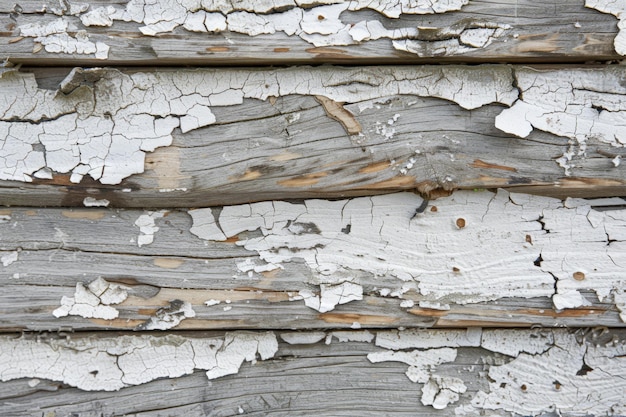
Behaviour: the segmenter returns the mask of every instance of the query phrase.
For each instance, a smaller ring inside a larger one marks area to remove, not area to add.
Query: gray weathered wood
[[[114,207],[182,207],[220,205],[271,199],[367,195],[411,188],[427,194],[461,188],[521,187],[527,192],[566,196],[609,196],[626,194],[622,122],[626,90],[618,84],[626,73],[624,67],[595,67],[581,70],[495,66],[473,67],[425,67],[309,68],[277,70],[201,70],[121,72],[114,70],[75,71],[62,81],[68,70],[31,69],[39,84],[38,95],[23,104],[24,88],[37,89],[30,74],[9,71],[2,79],[6,99],[3,129],[13,129],[4,147],[0,201],[7,205],[81,206],[86,197],[109,200]],[[45,136],[39,130],[75,130],[76,117],[84,123],[68,140],[81,143],[60,145],[54,136]],[[121,145],[135,150],[112,154],[100,135],[117,135],[119,143],[127,132],[132,143]],[[551,102],[547,90],[560,83],[572,107],[563,111],[558,100]],[[539,113],[528,134],[521,125],[528,110]],[[181,109],[167,110],[164,95]],[[205,101],[219,92],[224,92],[209,105]],[[207,90],[199,94],[193,93],[195,84]],[[170,124],[155,130],[154,123]],[[172,83],[186,90],[177,93]],[[148,90],[136,89],[144,81]],[[501,103],[514,106],[504,111]],[[192,116],[184,116],[193,107]]]
[[[395,10],[386,14],[399,13],[399,18],[391,18],[371,9],[342,12],[336,26],[326,26],[326,33],[335,33],[345,25],[361,22],[378,22],[388,30],[406,28],[416,33],[400,36],[395,47],[391,39],[368,40],[365,34],[325,40],[325,44],[314,44],[296,33],[288,35],[281,31],[253,36],[228,30],[216,33],[197,32],[186,29],[181,25],[188,13],[178,3],[152,2],[153,15],[164,10],[165,20],[182,19],[177,27],[152,36],[144,35],[140,29],[149,23],[156,24],[159,19],[138,14],[131,15],[137,22],[112,21],[110,27],[86,26],[80,21],[90,12],[108,6],[123,11],[129,2],[124,0],[89,2],[89,10],[81,11],[79,2],[72,9],[54,0],[40,1],[21,1],[15,9],[13,2],[0,5],[0,18],[5,26],[0,38],[0,59],[9,58],[12,62],[41,65],[179,65],[245,65],[328,62],[344,64],[438,62],[580,62],[615,59],[621,57],[614,50],[613,41],[618,32],[616,18],[585,7],[585,0],[511,1],[491,0],[463,2],[439,2],[440,11],[445,11],[445,3],[456,4],[460,10],[416,15],[405,5],[405,13]],[[44,25],[65,22],[67,27],[51,36],[67,36],[54,41],[37,39],[25,29],[34,24],[42,32]],[[260,12],[270,2],[257,2],[257,19],[274,19],[294,6],[295,2],[281,2],[287,5],[268,14]],[[481,25],[502,29],[490,43],[483,44],[487,38],[468,39],[473,30],[478,35]],[[324,16],[319,23],[333,19],[336,15],[323,6],[312,10],[310,6],[302,9],[315,17]],[[80,40],[83,49],[73,53],[58,53],[49,43],[61,48],[66,43],[76,43]],[[232,5],[232,10],[223,11],[229,18],[252,7]],[[244,31],[259,24],[250,15],[242,19]],[[296,22],[300,18],[293,15],[296,9],[280,23]],[[309,31],[321,30],[314,23],[309,23]],[[409,52],[402,50],[405,42],[410,43]],[[98,59],[95,54],[96,45],[100,45]],[[211,11],[210,2],[205,2],[207,11]]]

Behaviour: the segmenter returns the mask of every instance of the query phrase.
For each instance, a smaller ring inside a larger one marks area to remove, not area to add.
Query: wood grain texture
[[[115,207],[185,207],[219,205],[274,199],[368,195],[411,188],[426,193],[464,188],[524,187],[524,191],[565,196],[609,196],[625,194],[624,154],[623,97],[626,92],[619,82],[626,70],[616,66],[579,69],[494,66],[299,68],[275,70],[200,70],[158,71],[76,70],[67,75],[68,70],[34,69],[30,72],[7,72],[1,80],[6,99],[1,127],[8,132],[1,160],[0,202],[10,205],[83,206],[85,198],[106,199]],[[555,86],[569,104],[565,109],[550,89]],[[316,95],[332,101],[335,106],[321,105]],[[20,99],[27,91],[37,92],[27,101]],[[69,132],[69,138],[60,140],[56,132]]]
[[[348,3],[340,0],[297,7],[295,1],[265,2],[226,6],[203,1],[204,8],[191,1],[187,9],[181,3],[158,0],[143,8],[145,1],[90,2],[88,9],[80,8],[83,3],[47,1],[21,1],[18,8],[7,2],[0,10],[0,21],[3,27],[0,39],[0,59],[10,58],[11,62],[41,65],[196,65],[245,65],[311,63],[372,64],[442,62],[579,62],[616,59],[621,56],[615,52],[613,42],[618,33],[617,20],[613,17],[585,7],[584,0],[544,1],[521,0],[514,2],[494,0],[420,2],[421,8],[408,2],[403,6],[359,1],[347,11]]]
[[[570,200],[564,205],[559,200],[500,192],[456,192],[452,196],[427,202],[412,193],[339,201],[312,200],[301,203],[276,202],[212,209],[216,217],[205,211],[168,210],[151,217],[149,211],[94,208],[74,209],[43,209],[9,208],[0,212],[1,283],[4,289],[0,298],[0,326],[3,330],[90,329],[137,329],[146,321],[170,311],[166,318],[182,318],[170,326],[182,329],[277,329],[346,328],[497,326],[624,326],[619,317],[624,258],[623,208],[603,205],[620,203],[621,199],[598,200],[599,209],[591,209],[588,202]],[[105,290],[92,289],[98,277],[123,288],[124,297],[101,307],[105,313],[84,313],[93,307],[69,313],[59,306],[86,303]],[[212,221],[221,226],[220,238],[207,235],[209,229],[197,228]],[[188,303],[195,316],[182,312],[183,302]],[[138,225],[146,218],[154,219],[151,228]],[[150,236],[139,247],[141,236]]]
[[[198,371],[176,378],[162,378],[115,392],[85,391],[74,388],[60,380],[54,381],[35,376],[48,372],[43,367],[31,376],[0,383],[0,409],[5,416],[73,415],[79,417],[92,417],[106,415],[156,416],[183,415],[189,416],[278,415],[374,415],[448,416],[461,415],[512,416],[524,413],[547,417],[556,413],[576,415],[582,406],[593,414],[618,413],[625,407],[620,393],[624,384],[623,342],[625,335],[621,330],[564,329],[509,332],[474,329],[466,331],[317,332],[307,339],[307,333],[276,332],[277,349],[273,356],[254,363],[242,363],[239,373],[209,380],[204,372]],[[175,335],[151,335],[151,343],[138,346],[134,352],[128,350],[132,343],[147,336],[107,333],[71,334],[67,340],[51,334],[25,335],[20,338],[0,339],[3,347],[15,346],[42,351],[53,347],[59,355],[73,354],[84,364],[84,369],[76,372],[105,383],[106,361],[93,362],[102,346],[120,344],[119,350],[110,352],[128,371],[133,364],[126,359],[144,350],[145,366],[158,359],[172,346],[179,355],[170,360],[170,372],[176,372],[174,364],[186,361],[184,345],[194,343],[197,347],[223,339],[224,333],[180,332]],[[437,406],[429,405],[429,385],[443,383],[436,394]],[[424,375],[419,382],[411,382],[417,370]],[[445,386],[458,387],[461,392],[446,391]],[[0,358],[9,358],[8,350],[2,350]],[[95,376],[87,371],[98,367],[99,371]],[[513,405],[506,396],[520,401]]]

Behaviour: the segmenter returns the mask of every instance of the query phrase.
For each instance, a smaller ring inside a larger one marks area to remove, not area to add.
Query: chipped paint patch
[[[180,128],[182,133],[217,123],[211,108],[241,104],[245,98],[262,100],[291,95],[314,96],[323,101],[329,109],[332,103],[351,103],[397,95],[411,95],[440,98],[455,102],[465,109],[473,109],[492,103],[512,104],[519,95],[514,87],[511,68],[501,66],[462,67],[458,66],[424,66],[420,67],[308,68],[291,68],[261,71],[208,69],[191,71],[163,71],[123,73],[114,69],[74,69],[62,82],[57,92],[39,88],[33,74],[21,73],[13,69],[4,73],[0,80],[0,137],[4,138],[0,154],[0,179],[30,182],[35,178],[53,178],[55,173],[70,174],[70,181],[77,184],[87,175],[104,184],[118,184],[130,175],[144,172],[147,153],[171,144],[173,129]],[[159,189],[185,191],[179,184],[181,178],[165,179],[179,168],[168,165],[165,171],[156,168],[162,161],[148,158],[148,162],[159,181]],[[329,113],[341,122],[350,135],[361,130],[354,116],[340,106],[334,106]],[[321,178],[304,176],[293,181],[315,182]]]
[[[167,212],[168,211],[163,210],[159,211],[149,211],[142,215],[135,221],[134,225],[140,229],[140,234],[137,239],[137,243],[139,247],[151,244],[154,239],[154,234],[160,229],[155,224],[156,219],[164,217]]]
[[[585,0],[585,7],[595,9],[604,13],[613,14],[619,20],[618,25],[619,32],[614,40],[614,47],[616,52],[621,55],[626,55],[626,5],[622,2],[614,0]]]
[[[209,380],[236,373],[244,361],[253,362],[272,358],[278,347],[275,335],[271,332],[257,333],[231,332],[222,337],[208,338],[190,338],[174,335],[158,337],[149,335],[60,339],[51,339],[43,342],[36,339],[5,337],[0,338],[0,378],[4,381],[26,377],[59,381],[86,391],[115,391],[125,387],[142,384],[161,378],[174,378],[193,373],[195,369],[206,370]]]
[[[151,330],[167,330],[178,326],[183,319],[195,317],[195,313],[190,302],[176,299],[169,302],[169,306],[158,309],[154,317],[152,317],[137,327],[136,330],[146,331]]]
[[[538,415],[549,412],[561,415],[580,412],[582,409],[586,415],[625,415],[626,405],[623,394],[626,389],[626,350],[623,341],[613,340],[605,344],[580,343],[575,334],[562,331],[553,331],[554,344],[543,352],[538,354],[522,353],[510,362],[503,365],[490,367],[488,372],[489,392],[479,391],[471,401],[476,410],[493,410],[506,411],[522,415]]]
[[[495,126],[501,130],[525,138],[535,129],[551,133],[569,139],[569,145],[564,154],[556,160],[568,176],[574,174],[578,161],[585,159],[589,141],[598,141],[616,147],[626,147],[626,105],[622,97],[626,92],[626,87],[622,84],[623,74],[622,69],[608,68],[602,72],[602,82],[594,81],[598,75],[595,70],[578,69],[555,71],[542,71],[526,68],[516,68],[514,72],[522,98],[516,101],[511,108],[503,110],[495,119]]]
[[[110,203],[110,201],[106,199],[96,199],[92,197],[85,197],[83,201],[83,205],[86,207],[107,207]]]
[[[401,300],[405,309],[416,302],[423,308],[449,309],[451,304],[468,304],[510,297],[552,297],[556,308],[572,308],[587,304],[581,292],[591,289],[602,300],[625,287],[623,268],[626,263],[626,251],[622,250],[626,239],[621,226],[626,219],[626,210],[596,211],[584,200],[561,200],[520,194],[461,191],[437,200],[437,211],[427,210],[415,217],[416,210],[424,201],[416,194],[406,193],[332,201],[310,200],[297,204],[276,201],[224,207],[217,218],[209,208],[191,211],[195,235],[219,241],[238,235],[237,244],[257,254],[258,258],[241,261],[237,269],[250,272],[257,268],[287,268],[287,262],[302,260],[312,272],[308,282],[319,289],[303,288],[290,300],[303,300],[307,306],[322,312],[332,311],[337,305],[362,299],[367,292],[379,292],[381,296],[401,297],[406,291],[412,291],[411,300]],[[396,288],[363,288],[362,281],[379,276],[398,279]],[[481,241],[498,252],[485,253]]]
[[[61,306],[53,311],[53,315],[58,318],[72,315],[87,318],[96,318],[108,320],[112,320],[118,317],[119,313],[117,309],[110,306],[123,302],[128,296],[128,287],[114,283],[110,283],[101,277],[89,283],[86,287],[83,283],[77,283],[74,297],[69,297],[63,296],[61,300]]]

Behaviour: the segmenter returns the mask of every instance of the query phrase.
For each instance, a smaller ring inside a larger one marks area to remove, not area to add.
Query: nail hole
[[[460,273],[460,269],[457,267],[453,267],[452,269],[454,273]]]
[[[466,223],[465,219],[461,218],[459,218],[456,220],[456,224],[459,229],[464,228],[466,225]]]
[[[325,19],[326,18],[322,15],[318,15],[318,20],[320,20],[320,21]]]
[[[520,387],[522,391],[526,391],[527,390],[527,386],[524,384],[522,385],[520,386],[522,387]]]
[[[532,244],[532,237],[530,235],[526,235],[525,237],[525,241],[528,243]]]
[[[573,278],[578,281],[581,281],[585,279],[585,274],[582,272],[578,271],[573,274]]]
[[[437,206],[432,206],[430,209],[431,212],[437,212],[438,210]]]

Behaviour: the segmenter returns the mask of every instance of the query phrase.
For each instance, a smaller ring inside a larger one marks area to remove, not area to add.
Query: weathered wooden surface
[[[264,70],[173,70],[121,72],[113,69],[74,70],[70,74],[44,70],[28,72],[5,71],[0,81],[0,129],[6,137],[0,156],[0,202],[9,205],[47,205],[82,206],[85,198],[105,199],[117,207],[185,207],[220,205],[272,199],[366,195],[403,189],[416,189],[423,193],[460,188],[524,187],[525,191],[558,195],[609,196],[626,194],[626,175],[621,162],[626,144],[624,66],[609,66],[580,69],[497,66],[449,66],[333,68],[329,67]]]
[[[518,194],[466,191],[428,202],[410,193],[332,201],[311,199],[300,203],[270,202],[212,209],[144,211],[102,209],[6,209],[2,211],[0,280],[2,285],[0,327],[5,330],[88,329],[148,329],[155,328],[209,329],[393,327],[526,326],[624,326],[618,315],[624,308],[624,267],[626,260],[623,199],[596,200],[603,211],[591,208],[592,201],[555,199]],[[113,285],[104,299],[101,293],[107,289],[107,282]]]
[[[217,65],[311,63],[331,62],[344,64],[434,62],[582,62],[620,58],[625,50],[616,17],[624,12],[620,2],[601,0],[550,0],[538,2],[531,0],[508,1],[494,0],[472,1],[465,0],[380,2],[335,0],[314,2],[286,1],[259,1],[243,2],[146,0],[77,2],[48,0],[0,4],[0,59],[9,59],[13,62],[41,65],[135,65]]]
[[[60,337],[48,334],[0,337],[0,363],[12,362],[14,366],[0,374],[5,383],[0,384],[0,406],[5,416],[53,416],[71,415],[83,417],[118,415],[149,416],[184,415],[188,416],[273,415],[422,415],[426,416],[599,415],[623,415],[626,411],[623,394],[626,387],[624,331],[546,329],[524,330],[475,330],[350,331],[305,333],[287,332],[257,332],[152,334],[148,335],[97,333],[89,335],[73,334]],[[105,392],[125,387],[118,393]]]

